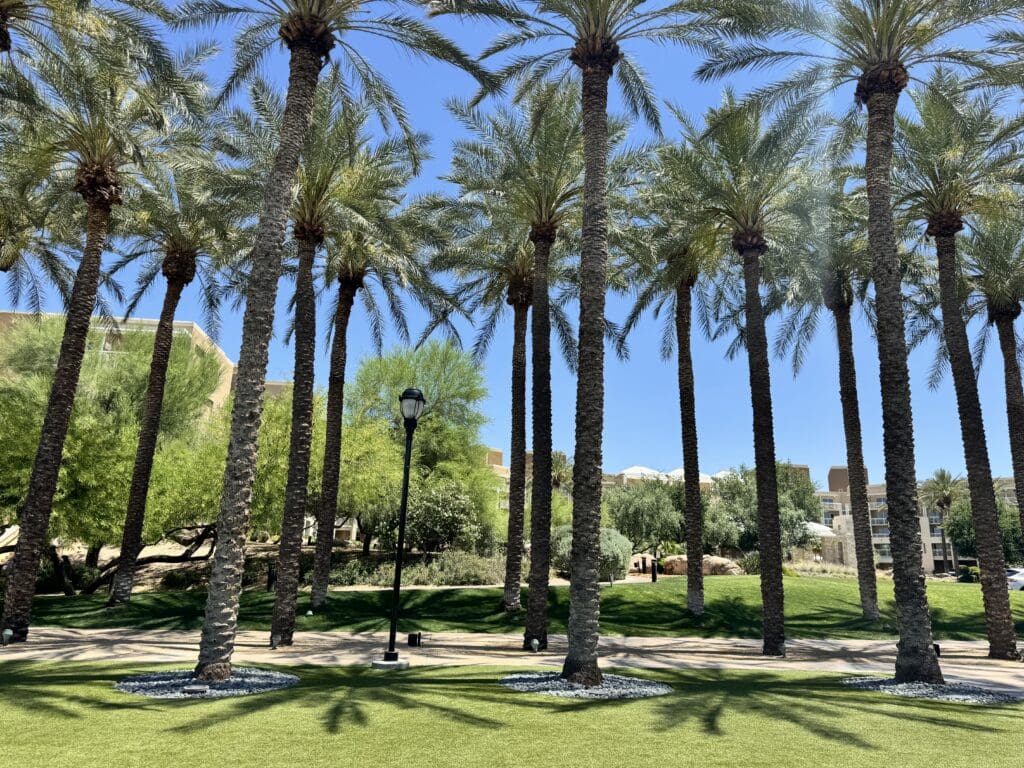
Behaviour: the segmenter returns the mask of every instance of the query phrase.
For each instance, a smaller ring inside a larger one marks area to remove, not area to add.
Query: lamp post
[[[426,405],[426,401],[421,391],[414,388],[404,390],[399,399],[401,414],[403,418],[406,435],[403,481],[401,499],[392,604],[388,647],[384,654],[384,665],[379,666],[393,667],[399,663],[399,655],[396,649],[396,639],[400,600],[401,577],[403,560],[405,531],[407,512],[412,444],[414,431]]]

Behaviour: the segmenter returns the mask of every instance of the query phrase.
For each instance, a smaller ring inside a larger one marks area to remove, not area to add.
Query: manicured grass
[[[793,673],[682,671],[641,674],[671,683],[675,692],[659,699],[628,702],[587,702],[513,693],[497,685],[505,670],[491,667],[419,668],[403,673],[376,673],[364,668],[292,668],[303,680],[296,688],[259,696],[217,701],[154,701],[118,693],[111,687],[119,677],[153,668],[93,664],[0,662],[2,750],[5,765],[85,768],[119,766],[255,766],[368,766],[421,768],[494,766],[537,767],[575,765],[588,767],[663,766],[818,768],[953,767],[1018,768],[1024,744],[1024,706],[978,707],[911,700],[844,689],[833,676]]]
[[[601,628],[604,634],[643,636],[707,636],[760,637],[760,594],[757,576],[706,578],[707,613],[699,620],[685,612],[685,578],[663,578],[656,584],[618,584],[602,591]],[[883,617],[875,624],[861,619],[856,583],[853,579],[792,577],[785,578],[787,635],[794,638],[882,638],[895,634],[895,613],[891,581],[879,580]],[[137,594],[130,605],[110,610],[103,609],[104,596],[41,597],[36,600],[35,623],[80,628],[110,627],[196,629],[202,624],[205,594],[197,592],[165,592]],[[520,630],[522,616],[507,616],[501,609],[501,593],[499,589],[411,590],[403,595],[402,631],[432,631],[513,632]],[[390,593],[386,591],[333,592],[324,611],[313,617],[305,617],[306,595],[300,596],[298,629],[366,631],[387,629]],[[984,623],[979,585],[934,582],[927,585],[936,637],[948,639],[983,639]],[[244,594],[239,624],[244,629],[263,629],[269,626],[273,596],[260,590]],[[551,632],[563,633],[568,615],[568,588],[552,588],[550,599]],[[1010,595],[1018,632],[1024,635],[1024,593],[1014,592]]]

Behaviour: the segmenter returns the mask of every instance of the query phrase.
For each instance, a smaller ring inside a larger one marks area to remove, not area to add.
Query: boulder
[[[703,575],[743,575],[744,571],[735,561],[722,557],[706,555],[703,558]],[[662,561],[663,572],[667,575],[685,575],[687,571],[687,557],[683,555],[666,556]]]

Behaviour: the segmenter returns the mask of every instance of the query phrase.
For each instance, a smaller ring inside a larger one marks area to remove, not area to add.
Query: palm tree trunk
[[[949,573],[950,567],[950,561],[945,528],[946,517],[941,508],[939,509],[940,519],[940,533],[941,545],[943,549],[943,565],[945,572]]]
[[[326,434],[323,463],[320,505],[317,516],[317,533],[314,557],[314,569],[312,585],[311,604],[314,610],[322,607],[326,600],[328,592],[337,508],[337,500],[340,470],[345,373],[347,358],[347,328],[358,285],[343,281],[339,286],[339,294],[335,315],[330,363],[326,420]]]
[[[1024,530],[1024,389],[1018,358],[1017,340],[1012,315],[996,319],[996,325],[1003,359],[1006,397],[1006,406],[1016,499],[1021,521],[1022,530]]]
[[[276,296],[281,269],[281,250],[292,194],[292,184],[310,124],[314,95],[324,58],[308,41],[302,40],[291,46],[288,88],[277,153],[269,175],[251,257],[252,269],[248,285],[240,354],[236,374],[231,427],[221,504],[217,523],[218,539],[210,580],[196,675],[205,680],[221,680],[230,677],[245,554],[244,543],[248,526],[259,431],[262,413],[269,342],[272,334]]]
[[[1,628],[13,631],[12,641],[19,642],[27,639],[39,562],[46,547],[54,494],[56,490],[64,443],[68,429],[99,283],[102,256],[107,236],[111,212],[110,205],[89,199],[85,246],[68,303],[64,333],[25,502],[18,520],[20,530],[16,550],[8,571]]]
[[[969,487],[972,517],[974,524],[990,658],[1018,659],[1014,626],[1006,583],[1004,552],[980,400],[963,312],[959,280],[956,247],[956,233],[963,224],[935,230],[944,337],[950,360],[956,395]]]
[[[879,619],[876,578],[867,491],[867,480],[864,461],[859,401],[854,355],[852,326],[849,306],[840,304],[834,308],[839,364],[840,394],[846,446],[849,488],[860,599],[863,617],[870,622]]]
[[[743,260],[745,293],[745,332],[753,413],[753,425],[758,513],[757,517],[763,622],[763,655],[785,656],[784,596],[783,592],[781,527],[780,523],[768,345],[760,289],[760,257],[766,248],[763,244],[741,246],[738,250]]]
[[[700,479],[698,455],[698,436],[695,407],[695,391],[691,349],[692,284],[684,281],[677,286],[675,317],[677,344],[677,360],[684,475],[684,519],[686,530],[687,570],[687,608],[693,616],[701,616],[704,612],[703,550],[703,519],[704,515],[700,487]]]
[[[532,384],[533,476],[532,480],[529,576],[524,641],[524,649],[530,650],[535,639],[540,651],[547,647],[552,481],[552,416],[549,294],[548,276],[550,252],[556,236],[556,229],[535,227],[531,232],[534,249],[534,271],[532,295],[533,313],[531,326]]]
[[[313,271],[317,242],[307,237],[297,240],[299,260],[296,282],[294,339],[295,345],[295,359],[288,469],[280,542],[271,635],[271,644],[291,645],[295,624],[295,612],[299,579],[302,538],[306,512],[312,433],[315,349],[316,343],[316,300],[314,288]]]
[[[875,92],[864,98],[867,104],[866,182],[869,205],[869,247],[872,254],[877,316],[876,338],[878,346],[883,419],[883,439],[886,470],[887,504],[899,637],[895,674],[898,682],[942,682],[942,675],[934,648],[922,563],[911,403],[900,264],[897,254],[892,212],[891,178],[895,111],[899,95],[897,87],[878,87]]]
[[[570,601],[568,628],[568,650],[561,677],[588,686],[600,685],[602,678],[598,665],[599,619],[599,536],[602,484],[602,450],[604,394],[604,360],[605,300],[608,245],[608,209],[607,192],[608,126],[607,109],[608,81],[618,57],[618,48],[594,53],[579,50],[586,41],[581,41],[572,57],[582,71],[582,133],[584,157],[583,221],[580,263],[580,309],[576,406]]]
[[[512,396],[509,504],[506,562],[503,605],[506,612],[517,612],[521,606],[521,589],[526,479],[526,426],[525,422],[526,398],[526,340],[529,305],[521,302],[513,304],[514,326],[512,364]]]
[[[160,425],[167,372],[173,342],[174,318],[185,284],[182,280],[169,281],[155,335],[148,383],[129,495],[117,571],[114,577],[107,605],[111,606],[129,602],[136,572],[136,562],[143,546],[142,537],[148,491]]]

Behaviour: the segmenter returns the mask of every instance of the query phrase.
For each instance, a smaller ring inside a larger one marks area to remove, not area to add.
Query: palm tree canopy
[[[936,470],[932,477],[924,481],[921,485],[920,490],[922,502],[930,506],[934,506],[947,512],[957,500],[966,494],[966,484],[962,477],[953,475],[950,471],[941,468]]]

